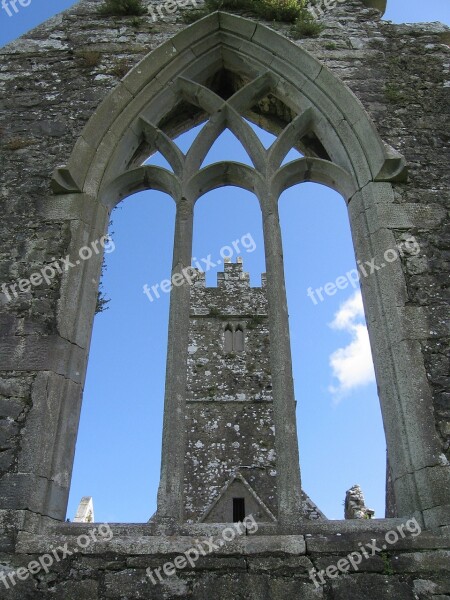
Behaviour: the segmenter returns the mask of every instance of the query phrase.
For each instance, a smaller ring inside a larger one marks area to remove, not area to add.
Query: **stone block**
[[[369,574],[362,574],[354,576],[347,575],[339,577],[331,582],[332,596],[333,600],[373,600],[387,599],[404,600],[416,600],[415,594],[407,583],[399,580],[398,578],[389,578],[383,575]]]
[[[438,571],[443,573],[450,572],[450,550],[438,550],[434,551],[428,551],[409,553],[404,553],[392,556],[391,564],[395,573],[409,573],[420,574],[433,573]]]

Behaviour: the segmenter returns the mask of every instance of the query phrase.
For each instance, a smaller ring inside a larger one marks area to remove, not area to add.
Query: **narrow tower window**
[[[234,337],[234,350],[237,352],[243,352],[244,350],[244,333],[243,329],[241,325],[238,325],[235,332]]]
[[[243,498],[233,498],[233,522],[237,523],[238,522],[242,522],[245,518],[245,499]]]
[[[224,349],[225,353],[231,353],[233,350],[233,332],[232,327],[229,323],[225,328],[224,337]]]

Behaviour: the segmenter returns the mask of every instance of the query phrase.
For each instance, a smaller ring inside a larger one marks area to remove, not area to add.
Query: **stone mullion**
[[[256,134],[248,123],[235,110],[228,106],[227,109],[227,125],[231,132],[237,137],[249,156],[253,164],[257,170],[262,171],[265,169],[265,162],[266,152],[263,145]]]
[[[273,74],[268,71],[266,71],[255,79],[236,91],[230,98],[228,101],[229,106],[230,106],[239,113],[243,114],[260,100],[266,96],[276,88],[276,83],[277,79]]]
[[[313,112],[311,108],[309,108],[299,115],[282,131],[277,139],[269,150],[269,159],[271,167],[274,171],[280,168],[281,163],[288,153],[296,144],[311,128],[313,120]]]
[[[226,127],[225,117],[225,113],[217,113],[210,117],[208,122],[200,132],[192,144],[186,156],[185,167],[185,173],[193,175],[201,168],[203,162],[214,143]]]
[[[294,392],[288,314],[284,272],[284,264],[282,246],[282,238],[276,198],[263,198],[263,220],[267,278],[267,293],[269,310],[271,345],[270,357],[273,389],[274,415],[277,462],[277,479],[278,519],[281,524],[291,524],[302,517],[301,485],[296,418],[296,406]]]
[[[172,274],[173,287],[171,292],[166,375],[161,470],[161,479],[158,494],[158,507],[157,516],[160,521],[174,524],[183,522],[184,496],[183,492],[185,445],[185,420],[188,334],[189,322],[190,286],[186,278],[191,262],[193,227],[193,203],[184,198],[177,203]],[[177,283],[184,280],[183,284]]]
[[[182,176],[184,163],[184,156],[175,143],[161,130],[152,123],[143,117],[140,117],[140,123],[144,134],[148,143],[157,150],[158,150],[171,166],[176,176]]]

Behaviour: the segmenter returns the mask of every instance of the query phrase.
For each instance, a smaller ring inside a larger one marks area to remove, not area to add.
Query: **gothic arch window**
[[[245,349],[245,335],[244,330],[241,324],[233,325],[230,323],[228,323],[225,328],[224,333],[224,351],[226,354],[235,353],[242,353]]]
[[[105,256],[104,283],[105,294],[110,301],[107,311],[95,317],[77,441],[67,515],[72,519],[80,499],[88,488],[98,508],[110,505],[110,497],[126,488],[129,495],[128,503],[116,508],[116,520],[126,522],[133,519],[144,522],[156,508],[156,495],[158,484],[158,471],[152,466],[160,460],[162,421],[162,402],[149,402],[150,398],[162,398],[164,393],[164,345],[159,356],[152,352],[152,361],[142,370],[141,359],[156,341],[167,336],[169,296],[153,285],[166,277],[171,265],[171,247],[175,218],[174,204],[171,198],[159,192],[150,191],[133,195],[112,214],[112,224],[114,251]],[[100,448],[92,451],[98,434],[98,420],[100,414],[105,432],[109,431]],[[128,440],[124,448],[118,449],[117,440],[121,435]],[[132,399],[124,410],[123,398],[127,393]],[[149,424],[154,424],[154,435],[148,436]],[[142,470],[146,470],[147,476],[144,486],[141,475]],[[138,463],[133,459],[138,455],[142,456]],[[126,264],[125,280],[121,275]],[[105,479],[97,477],[100,471]]]
[[[282,229],[287,298],[288,302],[295,390],[298,401],[297,411],[301,460],[302,484],[329,519],[342,518],[343,489],[347,481],[358,480],[378,518],[385,515],[386,442],[376,385],[373,379],[373,368],[359,284],[348,282],[344,275],[357,269],[345,202],[337,192],[315,183],[303,183],[283,193],[280,199],[280,218]],[[328,459],[334,453],[353,457],[336,472],[336,464]],[[337,276],[344,276],[345,286],[323,289],[327,282],[335,282]],[[366,446],[370,439],[370,452],[357,454],[352,449]],[[309,224],[300,237],[298,233],[299,220]],[[317,477],[318,470],[324,474],[323,480],[328,482],[325,491]],[[307,257],[307,264],[299,268],[299,257]],[[327,231],[326,240],[317,237],[318,231]],[[318,439],[322,440],[320,452],[316,452]]]
[[[80,240],[106,228],[112,206],[138,190],[155,189],[171,194],[177,205],[172,274],[180,274],[190,265],[194,206],[199,197],[220,186],[237,185],[256,194],[263,214],[269,312],[277,347],[270,357],[273,383],[275,429],[286,433],[277,438],[279,521],[289,523],[302,518],[302,504],[285,287],[278,200],[285,189],[305,181],[319,182],[338,191],[347,202],[357,260],[382,259],[383,254],[396,244],[391,222],[409,223],[401,205],[396,204],[392,184],[405,178],[405,161],[382,141],[364,108],[344,84],[306,51],[261,24],[219,12],[201,20],[150,54],[126,76],[88,122],[66,166],[54,172],[55,205],[80,214],[72,236],[73,252]],[[417,316],[406,311],[407,288],[400,261],[366,279],[362,290],[374,356],[399,516],[421,513],[426,523],[439,525],[443,491],[450,483],[449,471],[440,460],[442,449],[434,426],[431,398],[419,343],[411,343],[406,324]],[[163,452],[158,517],[177,522],[181,520],[185,413],[183,366],[187,352],[189,288],[182,285],[172,289],[165,407]],[[93,260],[81,273],[73,269],[63,276],[59,330],[62,339],[70,341],[72,354],[66,371],[74,375],[74,388],[66,392],[67,380],[55,382],[51,397],[65,399],[57,414],[76,412],[81,387],[97,290],[89,283],[97,275],[101,264]],[[55,423],[53,435],[56,441],[50,466],[41,467],[39,448],[32,445],[40,436],[30,434],[24,454],[33,458],[33,475],[40,475],[48,482],[61,481],[61,463],[67,476],[63,488],[45,494],[45,498],[61,497],[62,501],[40,507],[42,514],[62,519],[64,499],[68,487],[75,436],[64,436]],[[210,148],[226,128],[241,141],[254,166],[226,160],[200,168]],[[203,125],[190,149],[183,154],[172,139],[199,123]],[[265,149],[246,119],[256,122],[277,136],[271,147]],[[172,167],[173,172],[143,162],[158,150]],[[293,147],[304,156],[282,166],[285,158]]]
[[[233,352],[233,340],[234,334],[233,329],[231,324],[227,324],[225,328],[224,335],[224,349],[225,353],[229,354],[229,353]]]
[[[235,352],[243,352],[245,349],[245,336],[243,327],[239,324],[236,328],[234,335],[234,348]]]

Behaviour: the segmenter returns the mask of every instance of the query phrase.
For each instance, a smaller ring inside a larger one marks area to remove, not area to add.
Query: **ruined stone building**
[[[264,275],[262,288],[250,287],[249,277],[238,258],[237,264],[226,262],[218,278],[218,287],[205,288],[205,273],[198,273],[191,291],[187,378],[186,443],[184,473],[184,517],[187,522],[225,523],[234,521],[241,502],[242,516],[252,515],[260,522],[273,523],[277,521],[277,469],[273,401],[273,388],[270,367],[270,326]],[[305,516],[310,519],[323,519],[324,515],[305,493],[302,498]]]
[[[180,10],[171,8],[163,18],[107,15],[98,11],[105,0],[84,0],[2,49],[0,72],[1,106],[0,434],[0,597],[8,600],[231,599],[418,600],[450,598],[450,427],[448,286],[449,224],[448,118],[450,81],[450,29],[440,24],[396,25],[382,21],[383,0],[350,0],[326,4],[315,36],[298,36],[289,24],[246,10],[210,12],[188,26]],[[267,273],[260,287],[250,287],[242,263],[226,263],[217,288],[206,288],[200,274],[193,285],[174,286],[171,295],[161,474],[157,512],[148,524],[111,524],[112,536],[92,539],[92,523],[64,523],[93,320],[96,309],[103,253],[80,260],[79,250],[105,235],[112,208],[137,191],[154,189],[167,193],[177,205],[172,274],[181,276],[191,261],[194,204],[204,194],[222,185],[236,185],[256,194],[262,212]],[[391,498],[389,519],[326,520],[301,486],[278,200],[285,188],[309,181],[333,187],[346,200],[357,261],[382,261],[411,234],[420,243],[420,255],[407,254],[363,280],[362,289],[389,456]],[[235,134],[249,154],[254,167],[228,161],[201,168],[209,149],[226,127]],[[224,544],[223,530],[251,512],[259,525]],[[202,540],[222,541],[193,564],[177,560]],[[172,140],[199,123],[206,123],[186,156]],[[278,136],[273,145],[265,150],[246,118]],[[157,151],[171,164],[172,171],[143,163]],[[305,156],[281,167],[292,147]],[[212,466],[209,451],[213,445],[219,461]],[[165,574],[153,582],[148,569]],[[152,9],[165,3],[144,1]]]

